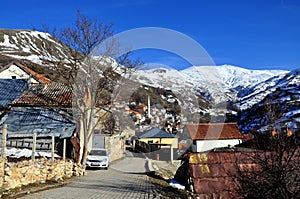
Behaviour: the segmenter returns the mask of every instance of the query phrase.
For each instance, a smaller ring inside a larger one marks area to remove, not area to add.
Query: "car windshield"
[[[105,150],[91,150],[90,155],[102,156],[106,156],[107,154]]]

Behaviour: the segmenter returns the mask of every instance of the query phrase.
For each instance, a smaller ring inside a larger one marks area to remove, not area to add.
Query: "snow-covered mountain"
[[[131,79],[145,85],[167,89],[172,91],[176,96],[181,107],[193,113],[208,113],[214,115],[227,112],[226,108],[226,104],[221,102],[236,101],[240,98],[237,96],[242,96],[240,92],[245,92],[245,89],[265,81],[277,75],[284,75],[289,71],[269,70],[250,70],[239,67],[228,65],[223,65],[221,66],[195,66],[180,71],[168,68],[157,68],[146,70],[137,70],[131,75]],[[207,101],[212,104],[211,109],[204,108],[198,103],[199,99]]]
[[[27,30],[20,30],[0,29],[0,50],[1,54],[14,58],[22,60],[29,60],[37,64],[42,65],[48,62],[46,60],[58,60],[61,58],[66,56],[63,45],[59,43],[57,39],[47,33],[37,31]],[[49,53],[51,48],[51,56]]]
[[[263,82],[277,75],[284,75],[289,71],[271,70],[250,70],[239,67],[228,65],[223,65],[221,66],[195,66],[180,71],[173,69],[160,68],[147,70],[139,70],[134,73],[132,77],[135,80],[147,85],[150,85],[156,87],[161,87],[172,90],[188,90],[201,95],[206,95],[209,100],[213,100],[218,103],[222,101],[233,100],[237,98],[238,92],[253,85]]]
[[[300,69],[298,69],[285,74],[287,75],[276,76],[249,89],[243,94],[245,94],[241,101],[235,104],[237,107],[241,108],[240,117],[239,116],[241,129],[245,132],[254,131],[263,131],[269,129],[273,129],[275,124],[278,130],[279,126],[292,129],[300,126]]]
[[[162,88],[167,90],[171,90],[176,96],[178,102],[181,107],[191,112],[195,112],[204,111],[201,107],[198,106],[198,97],[195,91],[193,82],[189,80],[185,74],[173,69],[161,68],[154,68],[156,69],[144,70],[137,70],[133,71],[130,78],[134,81],[136,81],[142,84],[154,87]]]
[[[288,73],[282,73],[280,74],[275,76],[265,81],[259,82],[258,84],[250,85],[247,87],[239,91],[238,95],[237,97],[238,101],[234,104],[239,107],[240,110],[245,110],[250,108],[254,105],[260,102],[268,95],[273,92],[279,87],[278,82],[282,81]]]

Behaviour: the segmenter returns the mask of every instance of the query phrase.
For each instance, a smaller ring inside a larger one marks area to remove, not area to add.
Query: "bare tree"
[[[119,73],[126,72],[135,67],[141,62],[137,61],[131,61],[129,58],[130,53],[124,54],[116,60],[112,59],[118,52],[120,47],[117,42],[112,39],[110,43],[104,42],[113,35],[111,24],[107,25],[87,18],[78,12],[76,21],[73,27],[65,28],[53,34],[58,39],[60,47],[53,46],[53,43],[48,44],[46,53],[44,54],[51,58],[45,61],[63,77],[65,81],[69,83],[73,92],[73,101],[74,117],[78,123],[80,142],[80,153],[78,162],[85,166],[86,160],[94,130],[106,117],[109,112],[107,109],[110,102],[110,98],[108,94],[112,92],[118,80],[121,76]],[[101,54],[95,54],[94,51],[101,49]],[[125,66],[120,70],[120,66]]]
[[[300,159],[299,136],[293,135],[289,137],[283,134],[279,134],[274,137],[264,135],[257,138],[265,140],[260,142],[260,147],[265,144],[266,149],[257,151],[249,154],[247,160],[252,163],[246,165],[240,162],[237,162],[237,175],[235,176],[237,180],[237,191],[246,198],[300,198],[300,164],[299,166]]]
[[[300,134],[299,130],[292,131],[288,126],[286,122],[277,122],[282,120],[282,111],[272,104],[268,103],[266,106],[266,111],[268,114],[268,118],[269,130],[259,135],[256,135],[255,138],[242,144],[244,147],[257,149],[253,153],[249,153],[246,162],[238,161],[236,163],[237,174],[234,176],[237,180],[237,191],[245,198],[300,198]]]
[[[109,114],[103,121],[103,126],[104,130],[108,132],[109,134],[113,134],[115,130],[116,126],[116,122],[114,116],[113,118],[113,114]]]

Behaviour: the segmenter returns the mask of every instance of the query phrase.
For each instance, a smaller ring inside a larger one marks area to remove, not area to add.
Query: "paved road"
[[[119,161],[110,167],[116,170],[128,173],[145,173],[150,171],[150,168],[148,168],[148,162],[145,156],[141,153],[137,153],[126,151],[126,158],[121,161]]]
[[[34,198],[57,199],[62,198],[66,199],[85,198],[97,198],[112,199],[116,198],[120,199],[127,198],[133,199],[138,198],[158,198],[154,186],[148,180],[148,176],[142,173],[148,171],[146,160],[137,154],[128,153],[128,157],[111,165],[108,170],[88,170],[86,175],[84,176],[72,179],[70,183],[60,188],[57,188],[29,195],[22,197],[27,199]]]

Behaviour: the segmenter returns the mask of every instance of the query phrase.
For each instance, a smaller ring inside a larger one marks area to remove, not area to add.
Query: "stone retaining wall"
[[[125,149],[125,144],[123,139],[121,139],[119,135],[115,135],[113,136],[109,136],[105,137],[105,148],[109,150],[108,151],[110,155],[110,160],[111,162],[119,159],[123,157]]]
[[[64,161],[59,159],[55,159],[53,163],[50,159],[45,158],[35,159],[35,162],[32,162],[32,160],[25,160],[17,162],[10,162],[0,161],[0,175],[3,179],[0,179],[0,186],[3,190],[7,190],[16,188],[33,183],[44,183],[48,180],[53,180],[55,181],[62,180],[65,178],[69,178],[73,176],[79,176],[84,174],[84,171],[80,165],[75,164],[73,160],[68,160]]]

